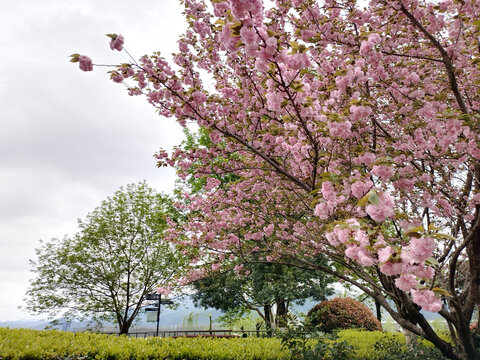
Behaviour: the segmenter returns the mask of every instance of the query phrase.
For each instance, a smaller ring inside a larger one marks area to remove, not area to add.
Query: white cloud
[[[159,118],[145,99],[128,97],[124,87],[110,82],[103,68],[87,73],[80,72],[77,65],[68,62],[68,55],[77,52],[91,56],[96,63],[110,64],[127,61],[125,54],[110,51],[106,34],[112,32],[124,34],[126,41],[125,46],[135,57],[158,50],[167,55],[176,50],[176,38],[185,28],[178,1],[145,0],[138,6],[127,0],[48,0],[44,1],[25,0],[9,3],[0,14],[0,44],[3,54],[0,68],[0,203],[0,321],[20,319],[28,316],[17,309],[28,285],[29,272],[28,259],[32,258],[39,239],[48,239],[75,233],[76,219],[85,215],[122,185],[146,179],[149,184],[161,191],[170,192],[174,183],[174,171],[166,169],[156,169],[153,154],[161,147],[168,149],[182,140],[181,130],[172,120]]]

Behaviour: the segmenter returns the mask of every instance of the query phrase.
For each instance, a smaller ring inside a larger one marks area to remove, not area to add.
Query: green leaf
[[[378,205],[379,201],[379,196],[375,193],[370,193],[368,197],[368,202],[369,202],[374,205]]]
[[[432,287],[432,291],[437,294],[443,295],[448,297],[452,297],[452,296],[449,292],[444,289],[438,287],[434,287],[433,289]]]
[[[470,114],[468,114],[464,113],[459,116],[459,119],[463,121],[465,125],[466,124],[470,124],[472,122],[472,118]]]
[[[404,235],[410,235],[414,233],[424,232],[424,227],[422,226],[418,226],[410,228],[406,231],[405,231]]]
[[[232,30],[231,37],[239,37],[240,35],[240,31],[243,25],[239,22],[236,22],[232,24],[231,23],[230,27]]]
[[[80,54],[76,53],[69,56],[70,58],[71,56],[70,62],[75,63],[79,61]]]
[[[435,266],[440,266],[440,264],[437,259],[436,259],[432,257],[428,257],[430,258],[426,259],[425,263],[428,265]]]
[[[362,207],[366,205],[368,203],[369,199],[370,193],[368,193],[360,199],[357,204],[357,205]]]
[[[451,235],[447,234],[439,233],[430,234],[430,235],[432,238],[441,239],[446,239],[456,241],[457,239]]]

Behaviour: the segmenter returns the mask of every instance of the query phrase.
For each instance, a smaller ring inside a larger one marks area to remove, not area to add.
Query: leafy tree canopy
[[[193,283],[195,292],[192,296],[195,304],[206,308],[211,307],[227,312],[230,317],[244,315],[252,310],[258,313],[268,328],[275,326],[282,326],[286,324],[290,304],[304,304],[307,299],[322,300],[332,293],[328,287],[328,282],[334,280],[324,273],[319,271],[306,270],[280,264],[264,263],[248,263],[239,270],[216,274]],[[276,304],[276,314],[271,313]]]
[[[27,309],[36,314],[45,313],[52,317],[85,318],[117,321],[120,333],[127,333],[143,304],[146,294],[156,291],[157,287],[162,286],[183,270],[184,261],[173,245],[164,239],[167,226],[166,217],[177,217],[177,212],[168,197],[157,193],[144,182],[136,184],[129,184],[104,201],[83,219],[79,221],[79,232],[73,236],[43,242],[36,251],[37,259],[31,262],[35,275],[26,294]]]

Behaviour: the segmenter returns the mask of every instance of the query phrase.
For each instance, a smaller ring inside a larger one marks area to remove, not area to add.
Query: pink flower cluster
[[[439,312],[442,308],[441,300],[435,296],[434,292],[430,290],[422,289],[418,290],[412,289],[411,292],[413,302],[414,302],[420,306],[425,310],[432,312]]]
[[[431,257],[436,245],[435,241],[429,237],[423,237],[419,238],[412,238],[408,246],[404,247],[402,251],[402,257],[405,262],[412,264],[417,263],[421,263]]]
[[[390,178],[395,174],[395,170],[391,167],[386,165],[374,165],[371,173],[376,176],[380,178],[384,181],[386,181]]]
[[[211,177],[207,178],[207,182],[205,186],[205,188],[208,192],[209,191],[213,189],[219,185],[221,184],[220,180],[213,178],[209,178]]]
[[[411,292],[413,301],[427,311],[438,312],[441,308],[441,303],[431,290],[422,289],[418,279],[432,279],[434,276],[434,271],[432,267],[425,265],[425,260],[432,256],[434,250],[436,245],[434,240],[428,237],[416,238],[412,238],[409,244],[403,248],[400,254],[402,256],[393,258],[395,251],[393,248],[387,245],[382,235],[379,235],[375,238],[369,238],[368,234],[362,229],[360,223],[354,219],[348,219],[344,225],[338,225],[330,232],[326,234],[327,241],[334,247],[344,246],[345,257],[355,261],[364,266],[378,265],[381,272],[388,276],[397,276],[395,280],[395,285],[400,289],[406,292]]]
[[[79,68],[83,71],[91,71],[93,70],[93,66],[91,58],[87,56],[83,55],[81,55],[78,59],[79,64]]]
[[[157,293],[163,295],[169,295],[171,292],[172,291],[171,287],[161,287],[157,288]]]
[[[236,18],[241,20],[247,17],[249,13],[252,13],[255,18],[262,15],[263,4],[262,0],[230,0],[230,4],[232,13]]]
[[[326,237],[330,244],[335,247],[341,245],[345,246],[345,256],[355,261],[364,266],[369,266],[374,265],[377,261],[372,253],[366,248],[372,245],[367,233],[361,229],[360,223],[354,219],[348,219],[345,226],[336,226],[332,232],[326,234]],[[383,246],[384,242],[383,237],[378,237],[374,242],[373,246]]]
[[[372,33],[374,34],[370,34],[367,41],[363,41],[361,44],[360,49],[360,54],[362,55],[366,55],[372,50],[374,46],[380,42],[380,36],[376,33]]]
[[[328,122],[328,127],[330,131],[330,135],[334,137],[345,138],[350,138],[352,135],[351,129],[352,125],[350,121],[347,120],[343,122]]]
[[[324,201],[320,201],[315,208],[314,213],[315,215],[324,220],[334,213],[336,207],[346,201],[346,197],[342,195],[338,196],[333,185],[330,181],[323,181],[322,186],[321,193]]]
[[[394,200],[387,192],[383,192],[378,195],[378,204],[370,204],[365,207],[366,212],[374,221],[381,222],[385,221],[387,219],[392,218],[395,214],[393,207],[394,205]]]
[[[114,34],[109,44],[111,49],[114,50],[121,51],[123,48],[124,41],[124,37],[122,35],[118,35]]]
[[[370,190],[373,186],[373,182],[368,179],[363,181],[359,180],[352,184],[351,187],[352,194],[357,198],[361,198],[370,191]]]

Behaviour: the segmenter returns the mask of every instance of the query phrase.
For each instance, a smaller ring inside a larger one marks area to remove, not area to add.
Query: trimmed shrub
[[[382,328],[380,323],[373,314],[370,309],[358,301],[347,297],[345,298],[336,298],[329,300],[323,301],[316,305],[308,312],[307,317],[311,324],[318,327],[320,331],[328,333],[338,329],[360,328],[365,330],[374,331],[381,331]]]
[[[272,360],[289,359],[289,353],[281,348],[280,340],[273,338],[233,338],[229,339],[221,338],[169,338],[151,337],[146,339],[123,336],[86,333],[79,333],[63,332],[54,330],[46,331],[0,328],[0,360],[85,360],[89,359],[102,360],[178,360]]]

